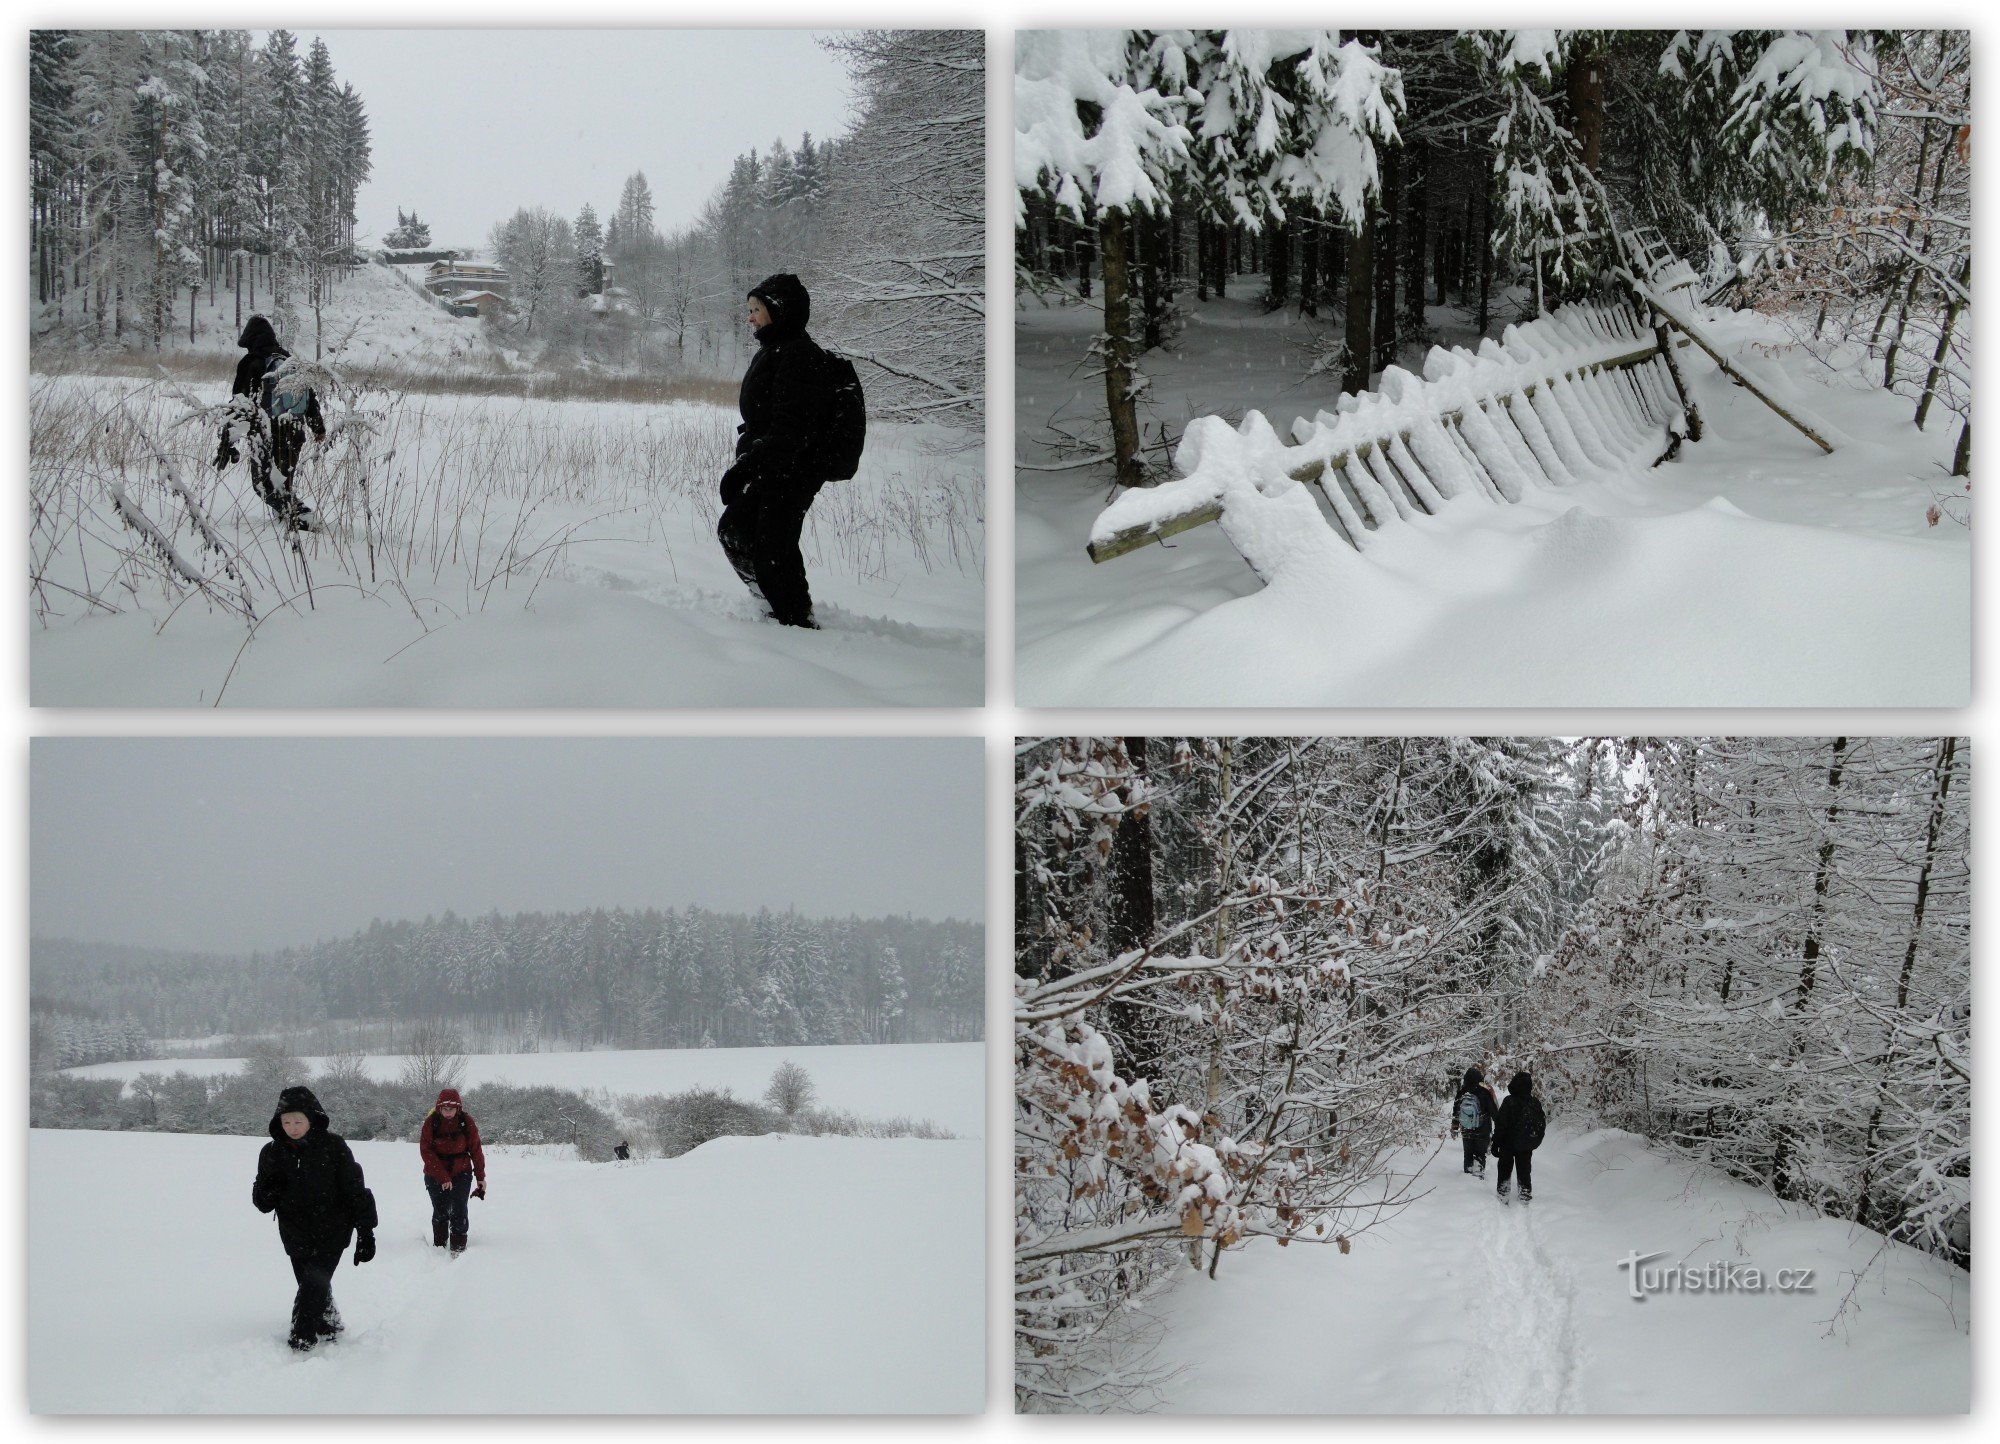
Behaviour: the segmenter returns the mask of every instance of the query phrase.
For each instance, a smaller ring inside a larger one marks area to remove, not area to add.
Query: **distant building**
[[[455,315],[481,317],[507,309],[507,297],[488,288],[454,293],[450,295],[449,307]]]
[[[503,267],[453,259],[434,262],[427,269],[424,286],[435,294],[449,296],[480,290],[497,292],[504,295],[510,279]]]

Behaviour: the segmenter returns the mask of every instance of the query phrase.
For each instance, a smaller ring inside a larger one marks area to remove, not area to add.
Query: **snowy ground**
[[[271,1221],[248,1203],[260,1139],[31,1129],[28,1150],[28,1384],[30,1409],[46,1413],[821,1413],[959,1413],[980,1410],[983,1397],[983,1162],[980,1142],[728,1137],[674,1160],[595,1165],[490,1148],[488,1199],[473,1204],[471,1249],[454,1262],[428,1244],[428,1205],[413,1144],[355,1144],[383,1218],[374,1262],[339,1268],[333,1286],[348,1332],[338,1343],[300,1359],[284,1345],[293,1280]]]
[[[760,1098],[775,1067],[793,1061],[812,1075],[818,1104],[871,1119],[925,1118],[964,1138],[983,1136],[984,1045],[975,1043],[680,1050],[628,1050],[468,1055],[464,1086],[471,1092],[486,1083],[608,1091],[614,1095],[670,1094],[699,1086],[728,1089],[743,1098]],[[91,1065],[71,1070],[76,1076],[129,1079],[148,1072],[212,1076],[239,1071],[240,1058],[199,1058],[128,1061]],[[402,1058],[375,1055],[365,1061],[370,1076],[390,1080],[401,1074]],[[325,1060],[304,1059],[316,1071]],[[477,1113],[476,1091],[468,1104]]]
[[[1956,421],[1914,430],[1907,401],[1806,359],[1771,322],[1732,314],[1713,328],[1728,348],[1825,423],[1835,454],[1820,452],[1695,352],[1680,353],[1710,434],[1673,463],[1616,480],[1537,490],[1513,507],[1464,498],[1439,515],[1380,532],[1339,579],[1340,596],[1313,609],[1260,584],[1216,525],[1096,566],[1084,551],[1091,524],[1107,500],[1106,468],[1017,474],[1017,680],[1022,705],[1747,706],[1961,705],[1970,697],[1970,529],[1950,517],[1929,526],[1933,501],[1965,511],[1948,469]],[[1193,416],[1261,410],[1279,431],[1331,404],[1334,387],[1301,381],[1309,329],[1294,317],[1258,315],[1246,277],[1230,300],[1198,305],[1169,352],[1146,355],[1148,458],[1163,462],[1160,421],[1174,440]],[[1017,458],[1026,465],[1059,464],[1058,430],[1097,439],[1087,420],[1102,400],[1081,364],[1099,312],[1030,301],[1017,318]],[[1458,313],[1432,308],[1433,325],[1463,342]]]
[[[309,450],[299,489],[327,524],[294,554],[240,467],[214,473],[215,426],[190,414],[226,398],[230,363],[218,354],[199,380],[154,381],[50,369],[30,376],[30,682],[35,705],[563,707],[977,705],[983,695],[983,459],[961,434],[934,427],[876,426],[858,478],[823,489],[803,540],[822,633],[767,624],[714,541],[717,480],[731,458],[734,409],[700,402],[559,401],[371,387],[329,403],[332,443]],[[439,373],[486,362],[454,349],[485,344],[375,267],[341,293],[351,337],[331,364],[382,360]],[[207,585],[172,579],[162,554],[114,511],[115,487]],[[213,547],[197,536],[197,512],[208,521]],[[408,349],[391,344],[399,326],[412,330]]]
[[[1259,1242],[1224,1259],[1215,1281],[1185,1275],[1157,1309],[1164,1330],[1156,1364],[1170,1372],[1158,1404],[1167,1412],[1353,1413],[1921,1413],[1964,1411],[1970,1407],[1969,1273],[1898,1244],[1874,1258],[1881,1236],[1784,1206],[1762,1193],[1657,1155],[1637,1136],[1607,1129],[1578,1135],[1556,1130],[1535,1156],[1535,1202],[1501,1207],[1488,1180],[1462,1177],[1455,1140],[1422,1173],[1413,1205],[1354,1240],[1351,1252]],[[1658,1293],[1635,1302],[1621,1258],[1665,1250],[1648,1268],[1716,1263],[1817,1271],[1813,1293]],[[1862,1268],[1867,1274],[1838,1325],[1828,1326]]]

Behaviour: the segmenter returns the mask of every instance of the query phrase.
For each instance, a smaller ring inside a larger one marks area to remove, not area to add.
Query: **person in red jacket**
[[[449,1246],[452,1255],[463,1252],[467,1244],[469,1199],[486,1197],[485,1162],[476,1122],[464,1109],[459,1091],[444,1087],[421,1127],[419,1141],[426,1187],[432,1202],[433,1244],[438,1247]]]

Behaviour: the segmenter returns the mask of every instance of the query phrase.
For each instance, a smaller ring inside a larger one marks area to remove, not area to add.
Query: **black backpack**
[[[853,362],[837,352],[826,350],[826,378],[829,394],[820,450],[824,476],[830,480],[851,480],[857,473],[865,443],[866,427],[865,399]]]
[[[289,380],[284,390],[280,391],[277,384],[277,372],[291,358],[283,353],[273,352],[260,382],[259,394],[261,407],[272,420],[304,421],[312,405],[313,393],[311,386],[296,378]]]
[[[1531,1151],[1541,1145],[1545,1138],[1546,1114],[1539,1100],[1529,1097],[1523,1100],[1522,1115],[1517,1124],[1517,1151]]]

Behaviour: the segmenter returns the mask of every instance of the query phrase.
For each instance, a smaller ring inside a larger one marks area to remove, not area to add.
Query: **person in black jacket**
[[[1532,1095],[1532,1077],[1524,1071],[1516,1073],[1509,1083],[1507,1099],[1501,1104],[1494,1127],[1492,1146],[1499,1163],[1497,1191],[1503,1202],[1508,1198],[1510,1173],[1518,1169],[1521,1201],[1526,1202],[1532,1199],[1532,1156],[1545,1134],[1546,1116],[1541,1102]]]
[[[357,1266],[374,1258],[378,1217],[374,1197],[365,1184],[363,1172],[346,1141],[329,1130],[328,1117],[311,1091],[301,1085],[284,1089],[269,1125],[271,1139],[260,1154],[251,1200],[259,1212],[276,1213],[281,1241],[290,1259],[298,1286],[292,1312],[290,1347],[301,1352],[338,1335],[342,1328],[331,1294],[331,1278],[351,1238],[358,1236],[354,1259]]]
[[[214,468],[219,471],[239,459],[238,436],[248,446],[253,487],[291,531],[309,527],[310,510],[294,494],[293,481],[308,429],[323,442],[327,432],[316,396],[309,392],[303,417],[272,416],[267,408],[267,379],[291,355],[279,342],[271,324],[262,314],[253,314],[238,339],[246,354],[239,360],[231,387],[233,401],[230,418],[224,425]],[[274,465],[284,481],[282,487],[274,486],[271,473]]]
[[[1463,1171],[1484,1178],[1486,1158],[1499,1105],[1490,1086],[1485,1083],[1482,1070],[1475,1066],[1467,1069],[1453,1102],[1451,1131],[1462,1139],[1464,1155]],[[1476,1111],[1476,1126],[1466,1128],[1467,1119]]]
[[[818,452],[832,402],[827,356],[806,330],[811,308],[809,295],[797,276],[779,272],[748,292],[748,318],[759,346],[741,382],[736,460],[720,481],[724,506],[716,530],[734,570],[780,624],[816,628],[799,540],[807,512],[828,475]]]

